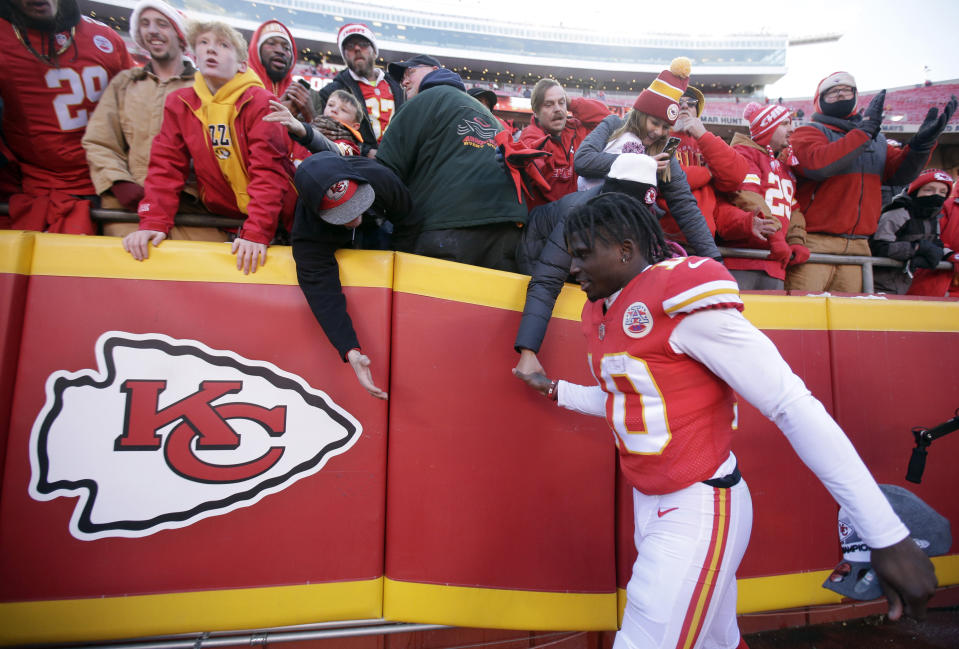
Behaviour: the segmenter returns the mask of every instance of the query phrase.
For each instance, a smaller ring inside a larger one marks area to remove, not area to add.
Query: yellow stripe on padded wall
[[[959,333],[959,301],[933,301],[877,298],[834,298],[828,298],[827,308],[830,330],[868,331],[937,332]]]
[[[257,629],[317,622],[377,618],[382,616],[382,577],[371,580],[274,587],[188,592],[138,596],[9,603],[0,603],[0,644],[11,645],[46,643],[71,643],[206,631]]]
[[[7,273],[25,275],[29,274],[33,250],[34,240],[36,233],[23,231],[0,231],[0,273]]]
[[[395,621],[441,624],[468,627],[538,630],[602,630],[615,628],[617,596],[615,592],[594,594],[588,593],[551,592],[451,586],[391,580],[387,578],[384,585],[384,618]]]
[[[186,241],[164,241],[157,247],[150,246],[149,259],[137,262],[123,249],[119,237],[79,237],[71,235],[36,234],[31,274],[39,275],[128,279],[281,285],[297,285],[295,267],[290,246],[270,246],[267,251],[267,264],[248,276],[236,269],[236,257],[230,253],[230,244]],[[393,252],[341,250],[335,254],[341,266],[341,280],[345,286],[392,287]]]
[[[822,584],[831,573],[831,569],[816,571],[740,579],[738,581],[737,614],[744,614],[777,611],[806,606],[837,604],[842,601],[842,597],[833,591],[823,588]],[[959,585],[959,554],[931,558],[940,587]],[[624,589],[619,589],[619,619],[621,620],[626,597]]]
[[[814,297],[804,297],[800,298],[778,295],[741,294],[744,305],[744,316],[758,328],[766,330],[826,330],[828,326],[826,306],[826,298]]]

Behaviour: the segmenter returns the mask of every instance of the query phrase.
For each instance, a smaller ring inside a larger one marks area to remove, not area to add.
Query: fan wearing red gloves
[[[747,162],[748,172],[739,190],[731,199],[732,203],[721,203],[715,212],[717,235],[725,245],[736,248],[764,249],[771,251],[768,259],[725,258],[726,265],[743,290],[783,290],[786,266],[807,262],[810,252],[804,245],[804,221],[795,198],[796,179],[790,168],[796,162],[788,143],[793,130],[789,108],[778,104],[762,106],[752,102],[744,109],[744,117],[750,125],[750,137],[738,132],[732,140],[732,148]]]

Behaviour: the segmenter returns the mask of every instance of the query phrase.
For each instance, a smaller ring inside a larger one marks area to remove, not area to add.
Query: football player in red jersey
[[[883,583],[893,620],[904,614],[921,618],[937,583],[932,564],[912,540],[844,433],[788,366],[770,340],[744,318],[737,284],[721,264],[704,257],[671,257],[660,227],[646,206],[624,194],[602,194],[570,213],[566,226],[567,245],[572,256],[571,272],[588,297],[582,316],[591,368],[600,385],[583,386],[514,370],[515,376],[567,409],[604,417],[614,432],[622,470],[633,488],[636,558],[622,624],[614,649],[715,648],[744,647],[736,621],[736,570],[745,551],[752,522],[751,500],[731,449],[734,389],[780,427],[801,459],[813,471],[839,503],[851,511],[872,550],[872,562]]]
[[[86,234],[94,234],[87,198],[96,195],[81,140],[89,117],[111,78],[120,71],[133,65],[123,40],[113,30],[80,14],[75,0],[0,0],[0,96],[5,106],[2,127],[3,135],[19,166],[22,178],[22,191],[10,197],[11,228]]]

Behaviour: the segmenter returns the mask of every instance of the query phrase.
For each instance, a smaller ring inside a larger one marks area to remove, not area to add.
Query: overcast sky
[[[843,33],[838,42],[789,48],[787,52],[787,75],[766,89],[769,97],[811,97],[819,80],[831,72],[845,69],[853,74],[861,91],[921,84],[927,76],[932,81],[959,79],[959,0],[930,0],[914,3],[901,0],[805,0],[801,2],[766,2],[734,0],[684,0],[652,3],[639,0],[601,0],[597,2],[561,0],[420,0],[415,7],[440,12],[554,25],[579,26],[600,30],[618,26],[616,31],[641,34],[645,32],[699,34],[769,33],[797,37],[828,33]]]

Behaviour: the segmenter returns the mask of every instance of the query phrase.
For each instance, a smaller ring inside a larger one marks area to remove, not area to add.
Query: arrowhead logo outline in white
[[[31,478],[28,490],[33,499],[45,502],[60,497],[78,497],[69,525],[71,534],[82,541],[113,537],[138,538],[168,529],[176,529],[253,504],[322,469],[330,459],[349,450],[363,433],[361,424],[323,392],[312,388],[304,379],[264,361],[253,361],[227,350],[215,350],[196,340],[178,340],[159,333],[142,334],[108,331],[96,341],[97,370],[55,371],[45,381],[46,402],[34,422],[30,443]],[[152,441],[152,446],[125,444],[136,431],[129,423],[138,419],[130,411],[145,402],[132,397],[138,384],[155,402],[138,420],[157,427],[137,439]],[[221,440],[206,439],[197,413],[211,420],[236,441],[231,445],[207,443]],[[206,385],[234,387],[210,391],[212,397],[204,400]],[[200,405],[178,416],[184,402]]]

